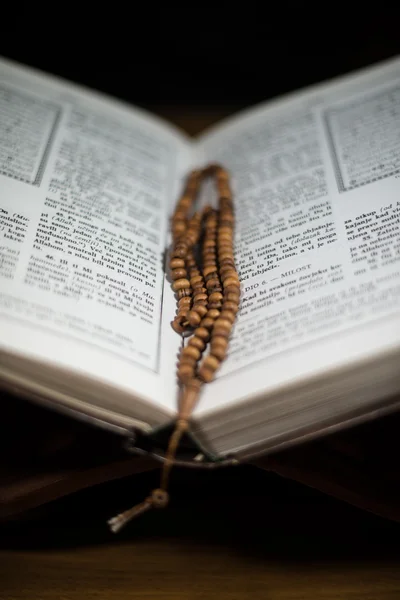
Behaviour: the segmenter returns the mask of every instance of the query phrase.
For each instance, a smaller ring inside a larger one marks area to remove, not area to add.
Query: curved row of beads
[[[232,199],[228,176],[225,170],[218,168],[216,172],[217,187],[219,198],[219,217],[217,243],[219,277],[223,287],[218,296],[211,294],[209,308],[214,311],[215,320],[211,330],[210,353],[205,357],[200,365],[198,373],[200,378],[206,382],[211,381],[226,355],[229,337],[239,308],[240,292],[240,284],[238,275],[235,268],[233,241],[234,217]]]
[[[239,279],[235,267],[233,249],[233,238],[234,218],[232,201],[227,171],[216,165],[212,165],[201,171],[194,171],[189,177],[183,194],[178,204],[172,221],[173,245],[170,264],[174,288],[178,296],[178,312],[171,326],[180,334],[189,328],[195,328],[187,346],[182,349],[178,365],[178,377],[181,383],[198,388],[202,381],[206,382],[211,381],[221,361],[225,358],[229,337],[239,305],[240,291]],[[201,217],[196,213],[189,221],[188,214],[203,178],[211,175],[215,175],[219,199],[219,211],[206,206]],[[201,269],[196,262],[194,249],[199,240],[202,226],[204,231],[202,242],[201,261]],[[210,354],[204,358],[199,367],[199,361],[211,337]]]

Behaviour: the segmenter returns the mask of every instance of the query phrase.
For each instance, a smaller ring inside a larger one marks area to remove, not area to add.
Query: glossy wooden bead
[[[209,302],[220,302],[222,301],[224,297],[223,297],[222,293],[218,292],[214,292],[210,294],[209,298]]]
[[[185,268],[185,262],[183,259],[177,258],[173,258],[172,260],[171,258],[170,265],[171,269]]]
[[[172,252],[174,258],[184,258],[186,254],[187,250],[187,247],[179,247],[175,249],[174,248],[173,254]]]
[[[214,356],[220,361],[222,361],[225,359],[227,352],[226,348],[224,348],[221,346],[215,346],[211,345],[210,353]]]
[[[230,332],[232,327],[230,321],[226,319],[222,318],[222,316],[220,316],[215,322],[215,327],[218,328],[223,328],[227,331]]]
[[[222,264],[224,261],[225,265],[228,261],[231,261],[233,264],[233,253],[231,252],[221,252],[219,256],[219,260]]]
[[[220,362],[215,356],[209,355],[204,358],[202,365],[206,368],[214,371],[218,369],[220,364]]]
[[[216,309],[211,309],[206,312],[206,316],[210,318],[215,320],[216,319],[220,316],[220,311]]]
[[[180,322],[175,319],[171,322],[171,325],[173,329],[176,333],[181,334],[184,332],[184,329]]]
[[[236,315],[239,309],[238,310],[238,305],[235,303],[227,300],[223,302],[222,309],[222,310],[226,311],[225,310],[233,312]]]
[[[191,346],[193,346],[202,352],[205,348],[206,345],[202,338],[196,336],[192,336],[189,341],[188,344]]]
[[[235,291],[240,289],[240,285],[237,281],[236,284],[225,285],[224,288],[224,293],[235,293]]]
[[[220,314],[220,318],[228,320],[231,324],[233,324],[235,320],[235,313],[232,311],[224,310],[224,305]]]
[[[198,286],[200,287],[195,288],[194,293],[195,296],[197,296],[201,294],[205,294],[207,293],[207,289],[203,286],[202,287]]]
[[[202,365],[199,370],[199,375],[201,378],[205,383],[209,383],[214,379],[215,375],[215,371],[212,370]]]
[[[202,327],[199,327],[194,330],[194,335],[200,338],[205,341],[209,339],[209,332],[206,328]]]
[[[199,350],[196,347],[188,345],[182,349],[182,356],[187,356],[197,361],[200,358],[201,354]]]
[[[185,364],[190,365],[193,369],[195,368],[198,360],[189,355],[182,355],[181,353],[181,355],[178,362],[177,363],[177,368],[179,368],[179,366]]]
[[[216,346],[220,346],[224,348],[225,350],[228,346],[228,341],[225,336],[216,335],[214,330],[213,333],[211,343],[213,347]]]
[[[202,317],[204,317],[207,313],[207,308],[202,304],[195,303],[193,306],[193,310]]]
[[[199,326],[202,319],[198,312],[192,309],[187,315],[187,319],[191,327],[195,327]]]
[[[230,267],[221,273],[221,277],[222,281],[225,281],[228,277],[232,277],[239,281],[239,278],[237,273],[236,270],[235,270]]]
[[[222,306],[222,302],[218,301],[220,302],[208,302],[207,306],[209,310],[216,309],[216,310],[220,310]]]
[[[189,379],[193,377],[195,371],[194,367],[188,364],[183,364],[178,367],[178,377],[182,383],[186,383]]]
[[[202,284],[203,280],[203,277],[200,275],[195,275],[190,278],[190,283],[192,287],[195,287],[197,283],[198,284]]]
[[[225,288],[229,286],[236,286],[239,290],[240,286],[240,283],[239,278],[237,275],[236,277],[232,276],[227,276],[223,281],[223,287]]]
[[[201,327],[205,327],[206,329],[210,329],[213,327],[214,323],[214,319],[207,317],[206,317],[202,319],[201,323]]]
[[[184,233],[186,227],[184,222],[175,222],[173,226],[173,231],[175,236],[178,236]]]
[[[191,296],[191,292],[192,293],[190,288],[185,288],[187,289],[180,289],[178,292],[178,298],[180,299],[182,298]]]
[[[182,268],[177,268],[179,269],[174,269],[172,272],[172,278],[173,280],[177,280],[181,279],[186,278],[187,274],[186,270]]]
[[[238,305],[240,300],[240,289],[235,289],[235,291],[229,291],[225,290],[224,295],[224,299],[227,299],[225,300],[230,301]]]
[[[227,339],[230,337],[230,328],[229,330],[224,327],[220,327],[219,325],[215,325],[214,323],[213,334],[217,335],[215,336],[219,336],[223,337]]]
[[[184,278],[182,279],[178,279],[178,280],[174,282],[172,286],[175,291],[178,291],[184,289],[190,289],[190,281]]]
[[[190,297],[185,296],[185,297],[179,299],[178,304],[179,307],[188,306],[190,306],[192,302],[192,298]]]
[[[207,301],[208,299],[208,295],[205,293],[197,293],[199,294],[195,294],[195,299],[196,303],[197,303],[201,301]]]

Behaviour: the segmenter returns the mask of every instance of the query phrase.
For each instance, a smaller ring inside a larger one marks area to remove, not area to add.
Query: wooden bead
[[[228,269],[221,273],[221,277],[222,281],[226,280],[228,277],[232,277],[239,281],[239,278],[237,273],[236,270],[232,269],[233,268],[228,268]]]
[[[192,302],[192,298],[190,297],[185,297],[187,296],[180,298],[178,302],[178,306],[181,307],[186,306],[190,306]]]
[[[202,352],[205,348],[205,343],[201,338],[196,336],[192,336],[189,341],[188,344],[191,346],[193,346]]]
[[[177,319],[174,319],[171,323],[172,328],[173,328],[176,333],[181,334],[184,332],[184,329],[180,323]]]
[[[223,361],[225,358],[227,353],[226,349],[221,346],[211,346],[210,353],[214,356],[220,361]]]
[[[205,383],[209,383],[213,380],[215,375],[215,371],[212,370],[207,368],[208,367],[201,366],[199,370],[199,375],[201,378]]]
[[[193,311],[194,310],[202,317],[204,317],[205,316],[207,312],[207,308],[203,305],[202,305],[195,303],[193,307]]]
[[[186,214],[187,213],[183,210],[182,210],[180,205],[178,205],[177,209],[173,217],[173,222],[185,220]]]
[[[184,278],[183,279],[179,279],[173,283],[173,286],[172,286],[175,291],[178,291],[184,289],[190,289],[190,281]]]
[[[187,317],[187,319],[191,327],[196,327],[199,325],[200,325],[201,320],[201,316],[196,311],[192,309],[188,314]]]
[[[206,329],[210,329],[213,327],[214,323],[214,319],[207,317],[206,317],[202,319],[201,323],[201,327],[205,327]]]
[[[233,293],[237,290],[238,292],[240,289],[240,285],[237,281],[236,284],[225,285],[224,288],[224,292],[229,293]]]
[[[201,354],[199,350],[196,347],[188,345],[182,349],[182,356],[186,356],[195,359],[193,360],[197,360],[200,358]]]
[[[206,277],[212,273],[217,273],[217,267],[210,266],[208,267],[204,267],[203,272],[204,277]]]
[[[180,381],[184,384],[188,382],[193,376],[194,378],[194,369],[191,365],[185,364],[183,364],[179,366],[178,371],[178,377]]]
[[[215,357],[211,355],[209,355],[204,358],[202,365],[204,368],[213,370],[214,371],[218,369],[220,364],[219,360]]]
[[[200,338],[205,341],[207,341],[209,338],[209,332],[206,328],[202,327],[199,327],[194,330],[194,334],[195,336]]]
[[[216,309],[209,309],[207,313],[207,317],[211,318],[215,320],[216,319],[220,316],[220,311]]]
[[[187,274],[186,270],[182,268],[177,268],[179,269],[174,269],[172,272],[172,279],[175,280],[180,280],[178,279],[186,278]]]
[[[200,275],[195,275],[190,278],[190,283],[192,287],[196,287],[196,284],[202,284],[203,280],[203,277]]]
[[[225,310],[223,305],[220,315],[222,319],[226,319],[227,320],[232,324],[234,323],[235,319],[235,313],[231,311]]]
[[[184,258],[186,255],[187,251],[187,247],[186,246],[184,247],[179,247],[175,249],[174,250],[172,254],[174,258]]]
[[[226,263],[228,260],[233,262],[233,254],[231,251],[229,252],[224,251],[219,254],[219,260],[221,263],[225,261]]]
[[[233,312],[236,315],[239,309],[238,310],[238,305],[235,303],[227,300],[223,302],[222,308],[225,312],[225,310]]]
[[[220,302],[222,301],[224,297],[223,297],[222,293],[218,292],[214,292],[210,294],[209,298],[209,302]]]
[[[180,289],[178,292],[178,298],[180,299],[182,298],[191,296],[192,291],[191,290],[190,288],[185,288],[187,289]]]
[[[234,260],[233,256],[229,255],[231,256],[220,257],[219,260],[221,266],[229,265],[234,268],[235,266]]]
[[[241,290],[237,289],[233,292],[229,291],[229,292],[225,290],[224,299],[225,299],[234,303],[237,305],[239,304],[240,298],[240,291]]]
[[[230,336],[230,329],[228,330],[223,327],[217,326],[214,324],[213,334],[217,335],[215,336],[220,336],[225,338],[228,340]]]
[[[188,253],[186,257],[186,264],[188,269],[196,268],[196,262],[192,254],[190,253]]]
[[[229,211],[221,211],[220,222],[221,225],[225,224],[223,223],[228,223],[233,224],[234,222],[234,218],[233,214]]]
[[[222,306],[222,302],[208,302],[207,307],[209,310],[213,309],[220,310]]]
[[[212,339],[211,343],[213,348],[214,347],[222,347],[226,349],[228,345],[228,341],[225,336],[216,335],[214,331],[213,332]]]
[[[200,302],[201,301],[207,301],[208,299],[208,295],[205,293],[199,293],[195,295],[195,299],[196,303]]]
[[[201,294],[205,294],[207,293],[207,289],[204,287],[196,287],[194,291],[194,296],[199,296]]]
[[[238,276],[230,276],[226,278],[223,283],[223,287],[225,288],[229,286],[235,286],[239,288],[240,286],[240,284]]]
[[[202,306],[208,309],[208,300],[201,299],[197,301],[196,302],[196,307],[198,306]]]
[[[179,368],[179,366],[185,364],[190,365],[193,369],[196,367],[197,359],[193,358],[192,356],[186,355],[181,355],[178,362],[177,363],[177,368]]]
[[[188,196],[184,196],[180,199],[179,203],[179,207],[180,206],[187,209],[188,208],[189,208],[192,202],[192,199]]]
[[[185,224],[182,220],[181,222],[177,222],[173,224],[173,232],[175,237],[177,237],[185,232],[185,228],[186,228]]]
[[[219,317],[215,322],[215,327],[219,329],[220,328],[222,328],[229,332],[230,332],[232,327],[230,321],[221,317]]]
[[[210,279],[206,282],[206,286],[207,290],[210,290],[221,291],[221,286],[218,278],[216,277],[212,278],[214,279]],[[215,290],[215,288],[220,288],[217,290]]]
[[[173,258],[170,262],[170,268],[173,269],[184,268],[185,266],[185,262],[183,259],[177,258]]]

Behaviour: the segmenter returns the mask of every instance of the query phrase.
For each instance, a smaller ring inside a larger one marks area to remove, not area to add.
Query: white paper
[[[318,86],[307,93],[251,111],[202,137],[202,150],[206,158],[226,164],[232,175],[237,219],[235,240],[237,261],[242,287],[241,309],[230,346],[230,352],[213,385],[208,387],[197,410],[200,417],[246,398],[306,379],[349,362],[380,352],[400,341],[399,307],[400,303],[400,162],[399,113],[400,61],[394,61],[383,67],[325,86]],[[391,335],[382,340],[375,330],[383,319],[389,319]]]
[[[1,347],[5,350],[27,355],[133,392],[173,413],[175,405],[175,382],[164,378],[161,319],[164,278],[163,262],[169,214],[182,172],[188,169],[192,148],[190,141],[173,129],[142,113],[30,71],[2,62],[0,66],[0,281]]]

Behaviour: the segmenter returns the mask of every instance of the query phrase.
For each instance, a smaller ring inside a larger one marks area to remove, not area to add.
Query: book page
[[[198,410],[199,415],[233,402],[289,383],[367,356],[400,342],[399,308],[400,304],[400,64],[398,60],[360,74],[251,111],[204,136],[201,141],[204,157],[224,164],[231,171],[236,211],[235,253],[242,287],[241,308],[231,341],[229,355],[212,386],[208,386]],[[384,326],[385,319],[390,321],[389,335],[382,337]]]
[[[21,68],[4,61],[0,63],[0,307],[2,349],[28,355],[130,390],[171,410],[175,400],[171,382],[168,390],[162,376],[161,314],[164,280],[163,259],[170,211],[177,184],[191,159],[191,143],[175,130],[157,119],[51,78]]]

